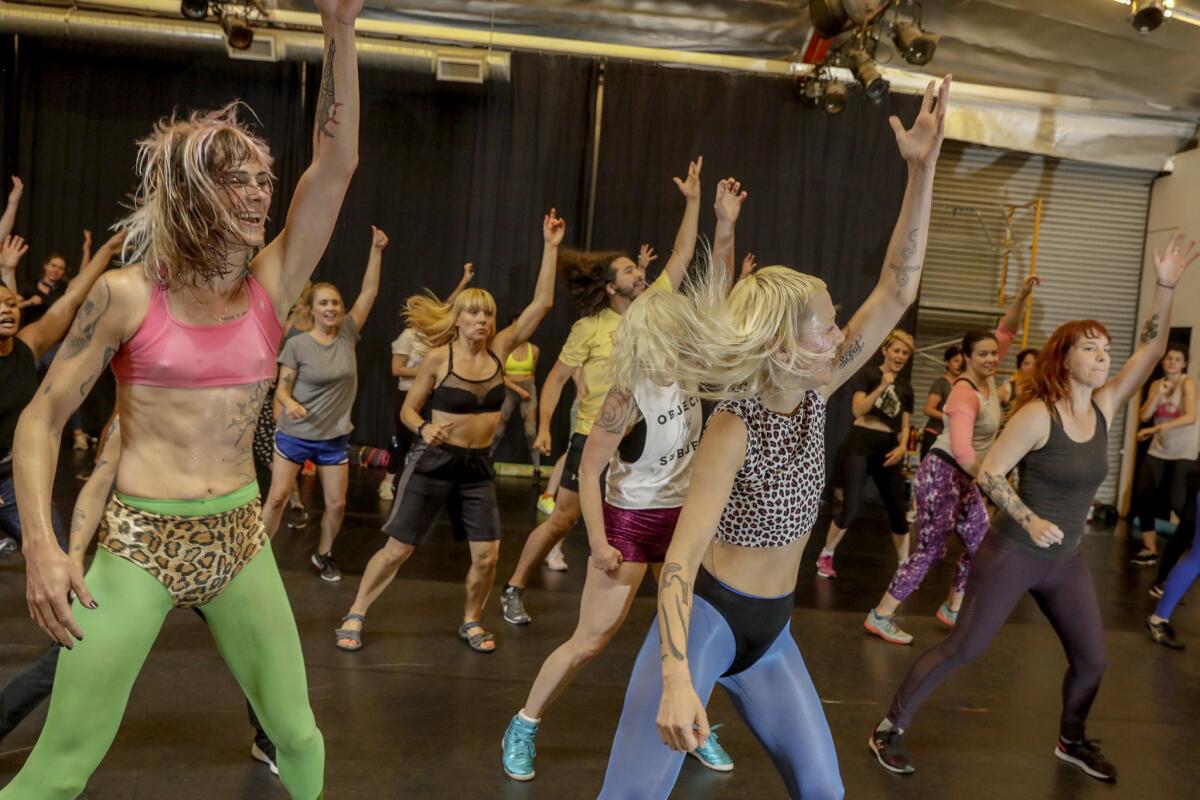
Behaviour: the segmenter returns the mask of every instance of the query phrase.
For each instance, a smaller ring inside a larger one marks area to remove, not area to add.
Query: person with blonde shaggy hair
[[[429,536],[443,506],[449,511],[455,539],[467,539],[472,562],[466,578],[464,613],[457,635],[477,653],[494,652],[494,637],[481,626],[482,613],[494,581],[501,531],[490,449],[498,427],[506,391],[503,365],[513,350],[528,340],[553,305],[558,252],[565,233],[565,223],[552,208],[542,221],[543,251],[533,298],[511,325],[496,331],[496,301],[487,290],[466,287],[447,304],[429,293],[408,298],[406,320],[430,346],[401,408],[402,422],[419,438],[398,483],[392,510],[382,529],[391,537],[368,562],[352,606],[335,633],[337,648],[353,652],[362,648],[362,629],[368,609],[395,578],[399,569]],[[431,410],[428,422],[421,414],[427,403]]]
[[[273,375],[282,322],[327,246],[358,159],[359,96],[354,28],[363,0],[315,0],[324,28],[325,50],[313,142],[313,160],[295,188],[284,229],[267,245],[264,230],[274,187],[269,149],[239,119],[239,105],[160,121],[140,144],[136,168],[140,179],[129,216],[118,225],[128,230],[124,254],[131,267],[103,276],[89,293],[39,392],[22,417],[15,437],[17,495],[26,541],[28,598],[32,619],[64,646],[46,726],[23,768],[0,794],[6,800],[74,798],[82,792],[117,733],[130,691],[169,610],[201,608],[222,655],[247,694],[277,750],[279,777],[294,800],[313,800],[323,794],[324,745],[309,704],[306,675],[296,627],[263,525],[252,454],[253,430]],[[110,359],[116,379],[124,448],[97,555],[86,576],[53,539],[51,496],[61,430]]]
[[[944,119],[950,82],[947,77],[937,94],[931,82],[911,130],[894,117],[889,120],[910,177],[877,287],[842,330],[836,322],[833,301],[821,281],[784,267],[766,267],[740,280],[726,299],[716,287],[699,293],[695,310],[663,347],[670,353],[678,335],[690,342],[661,366],[709,396],[725,398],[710,420],[693,463],[693,476],[659,579],[658,614],[634,665],[600,798],[667,798],[686,754],[711,734],[705,704],[718,681],[731,694],[736,709],[767,749],[791,797],[826,800],[844,797],[833,741],[815,689],[789,629],[799,565],[817,513],[824,482],[824,431],[826,398],[862,367],[916,299],[929,228],[934,171],[944,135]]]

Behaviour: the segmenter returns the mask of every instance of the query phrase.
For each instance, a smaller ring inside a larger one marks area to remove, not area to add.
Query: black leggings
[[[1185,481],[1192,462],[1179,460],[1165,460],[1147,454],[1138,471],[1132,509],[1132,513],[1137,516],[1141,532],[1154,532],[1156,518],[1168,519],[1172,510],[1182,518],[1187,496],[1185,490]]]
[[[900,463],[890,467],[883,466],[888,453],[898,446],[897,434],[853,426],[844,449],[842,459],[842,473],[843,503],[834,521],[838,528],[847,529],[861,513],[865,486],[868,476],[874,480],[886,509],[892,533],[902,536],[908,532],[904,494],[904,483]]]
[[[1169,539],[1160,556],[1159,570],[1154,583],[1160,587],[1164,585],[1172,569],[1182,556],[1192,545],[1195,535],[1197,515],[1197,495],[1200,491],[1200,460],[1189,462],[1186,467],[1177,467],[1177,471],[1184,474],[1183,480],[1187,501],[1180,515],[1181,521],[1175,532]]]
[[[1069,661],[1062,688],[1063,707],[1059,732],[1064,739],[1077,742],[1084,738],[1087,716],[1099,688],[1106,664],[1102,625],[1094,586],[1080,549],[1062,559],[1042,555],[1009,540],[992,531],[972,561],[971,578],[956,626],[944,641],[919,656],[893,700],[887,719],[900,728],[908,728],[920,705],[946,678],[981,654],[1004,625],[1022,596],[1029,591],[1058,635]]]

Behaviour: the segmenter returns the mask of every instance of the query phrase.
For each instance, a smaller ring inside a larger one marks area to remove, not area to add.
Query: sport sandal
[[[495,647],[491,648],[484,648],[482,645],[488,642],[494,642],[495,638],[493,634],[484,630],[480,622],[476,620],[464,622],[458,630],[458,636],[462,640],[473,650],[480,653],[491,653],[495,652]],[[479,627],[482,632],[473,634],[468,633],[469,629]]]
[[[349,652],[353,652],[362,649],[363,645],[361,628],[357,630],[343,628],[335,629],[335,643],[338,649]],[[351,613],[342,618],[341,622],[356,621],[365,624],[365,615],[355,613]],[[352,646],[342,645],[342,640],[349,640],[354,643]]]

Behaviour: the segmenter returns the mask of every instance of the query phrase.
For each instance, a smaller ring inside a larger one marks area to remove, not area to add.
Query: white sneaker
[[[564,572],[568,570],[568,565],[563,554],[561,540],[550,552],[545,559],[546,567],[553,571]]]
[[[378,495],[380,499],[387,500],[395,500],[395,494],[391,476],[387,475],[381,482],[378,489]]]
[[[74,449],[78,451],[87,451],[90,447],[90,440],[87,434],[82,431],[74,431]]]
[[[279,772],[277,767],[273,760],[260,748],[256,742],[252,744],[251,757],[255,760],[267,765],[273,775],[278,776]]]

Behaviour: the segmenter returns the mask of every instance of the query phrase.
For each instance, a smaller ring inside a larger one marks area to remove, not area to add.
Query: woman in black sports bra
[[[395,504],[383,529],[391,537],[367,564],[355,601],[336,633],[338,648],[354,652],[362,647],[362,626],[370,606],[395,577],[399,568],[431,533],[441,507],[447,507],[456,540],[467,539],[471,553],[463,620],[457,634],[476,652],[494,652],[494,637],[480,625],[483,608],[492,588],[499,547],[500,523],[489,450],[498,427],[505,393],[503,364],[512,350],[528,340],[553,304],[558,252],[566,227],[553,208],[543,221],[544,250],[533,300],[511,326],[495,332],[496,304],[490,292],[475,288],[463,290],[449,306],[430,295],[413,296],[407,303],[406,320],[433,346],[422,362],[401,411],[401,422],[420,437],[397,484]],[[428,422],[420,414],[427,403],[432,413]]]

